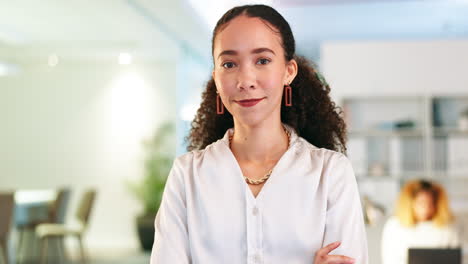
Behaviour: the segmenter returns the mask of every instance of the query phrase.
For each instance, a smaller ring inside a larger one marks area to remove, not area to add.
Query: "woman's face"
[[[434,198],[432,193],[428,191],[419,191],[416,195],[414,199],[413,206],[413,210],[416,221],[420,222],[421,221],[427,221],[432,219],[435,213],[435,203]]]
[[[253,126],[269,118],[280,117],[281,103],[284,85],[292,83],[297,71],[297,63],[293,60],[286,63],[280,35],[274,32],[270,25],[258,18],[251,18],[242,15],[231,20],[228,24],[215,38],[213,51],[214,63],[213,78],[220,96],[225,106],[237,121],[247,125]]]

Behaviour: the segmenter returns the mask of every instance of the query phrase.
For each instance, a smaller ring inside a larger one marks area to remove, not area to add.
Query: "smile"
[[[259,99],[251,99],[236,101],[235,102],[244,107],[251,107],[255,105],[264,99],[265,98],[261,98]]]

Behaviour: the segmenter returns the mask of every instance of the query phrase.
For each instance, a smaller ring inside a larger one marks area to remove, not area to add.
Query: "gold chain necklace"
[[[257,185],[264,183],[270,176],[272,173],[272,168],[265,176],[260,179],[256,180],[250,178],[243,175],[243,176],[245,180],[248,184]],[[289,149],[290,143],[290,133],[287,129],[283,127],[284,130],[288,138],[288,145],[287,149]],[[233,134],[234,134],[233,132],[230,136],[229,134],[229,148],[231,148],[232,150],[231,143],[232,145]]]

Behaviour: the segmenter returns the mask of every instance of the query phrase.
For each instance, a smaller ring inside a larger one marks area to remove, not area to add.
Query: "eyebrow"
[[[251,51],[252,54],[256,54],[264,52],[269,52],[275,55],[274,51],[268,48],[257,48]],[[238,54],[237,51],[233,50],[223,50],[218,56],[218,58],[224,55],[236,55]]]

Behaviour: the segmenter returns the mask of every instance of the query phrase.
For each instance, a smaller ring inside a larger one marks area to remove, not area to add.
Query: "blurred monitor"
[[[408,264],[462,264],[462,253],[460,248],[452,249],[422,249],[410,248],[408,254]]]

